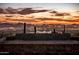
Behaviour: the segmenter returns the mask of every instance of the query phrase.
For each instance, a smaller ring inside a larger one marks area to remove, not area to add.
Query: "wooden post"
[[[55,31],[56,25],[54,25],[53,33],[56,33],[56,29]]]
[[[55,27],[53,30],[54,33],[57,33],[55,31]]]
[[[55,26],[55,24],[52,32],[52,33],[56,33]]]
[[[64,27],[63,33],[65,33],[65,24]]]
[[[65,25],[63,25],[63,33],[65,33]]]
[[[36,26],[34,26],[34,32],[36,35]]]
[[[24,23],[24,35],[26,32],[26,23]]]

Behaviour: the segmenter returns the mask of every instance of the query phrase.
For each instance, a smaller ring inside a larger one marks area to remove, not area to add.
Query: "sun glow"
[[[0,15],[0,22],[14,22],[14,23],[17,23],[17,22],[26,22],[26,23],[31,23],[31,24],[74,24],[75,23],[75,24],[79,24],[79,22],[78,21],[76,22],[76,20],[78,20],[79,19],[79,16],[51,16],[51,14],[47,12],[44,13],[33,13],[33,14],[29,14],[29,15],[18,15],[18,14],[16,14],[14,15],[14,14],[12,14],[10,15],[10,14],[7,14],[8,15],[4,14],[4,16],[3,15]],[[37,19],[37,18],[45,18],[45,19],[42,20],[41,19]],[[74,20],[75,22],[68,22],[68,21]],[[65,20],[68,20],[68,21]],[[59,20],[59,19],[61,19]],[[10,17],[9,17],[10,16]],[[46,18],[47,18],[47,19]],[[48,19],[49,18],[49,19]]]

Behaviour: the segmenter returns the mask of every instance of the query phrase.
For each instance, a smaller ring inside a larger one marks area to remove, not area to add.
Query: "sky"
[[[0,21],[0,22],[4,22],[2,21],[7,22],[23,22],[35,24],[45,24],[43,23],[50,24],[79,24],[79,4],[77,3],[0,3],[0,8],[8,8],[9,7],[17,9],[18,8],[33,8],[28,10],[30,11],[26,11],[30,13],[23,15],[22,16],[24,17],[20,17],[21,15],[14,16],[16,15],[13,16],[15,17],[10,18],[9,17],[7,21],[7,18],[3,17],[0,17],[0,19],[3,19],[1,20]],[[47,11],[39,12],[42,11],[43,10],[49,10]],[[38,12],[36,12],[37,10]],[[35,10],[32,10],[33,9]]]
[[[77,3],[0,3],[0,7],[5,8],[9,7],[18,8],[24,8],[22,7],[30,8],[28,7],[37,8],[45,8],[52,9],[63,10],[67,11],[65,10],[75,10],[73,11],[79,10],[78,6],[79,8],[79,4]]]

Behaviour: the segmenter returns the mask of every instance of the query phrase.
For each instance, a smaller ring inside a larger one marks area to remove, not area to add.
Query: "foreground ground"
[[[79,44],[79,41],[73,40],[37,40],[39,41],[31,40],[6,40],[4,41],[0,44],[4,43],[2,44]]]
[[[0,54],[2,55],[3,54],[16,55],[65,55],[63,54],[67,55],[71,55],[70,54],[76,55],[77,54],[78,56],[79,52],[79,44],[0,44]]]

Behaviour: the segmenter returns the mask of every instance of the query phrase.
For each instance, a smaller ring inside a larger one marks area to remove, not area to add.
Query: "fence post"
[[[24,23],[24,35],[26,32],[26,23]]]
[[[34,32],[36,35],[36,26],[34,26]]]

